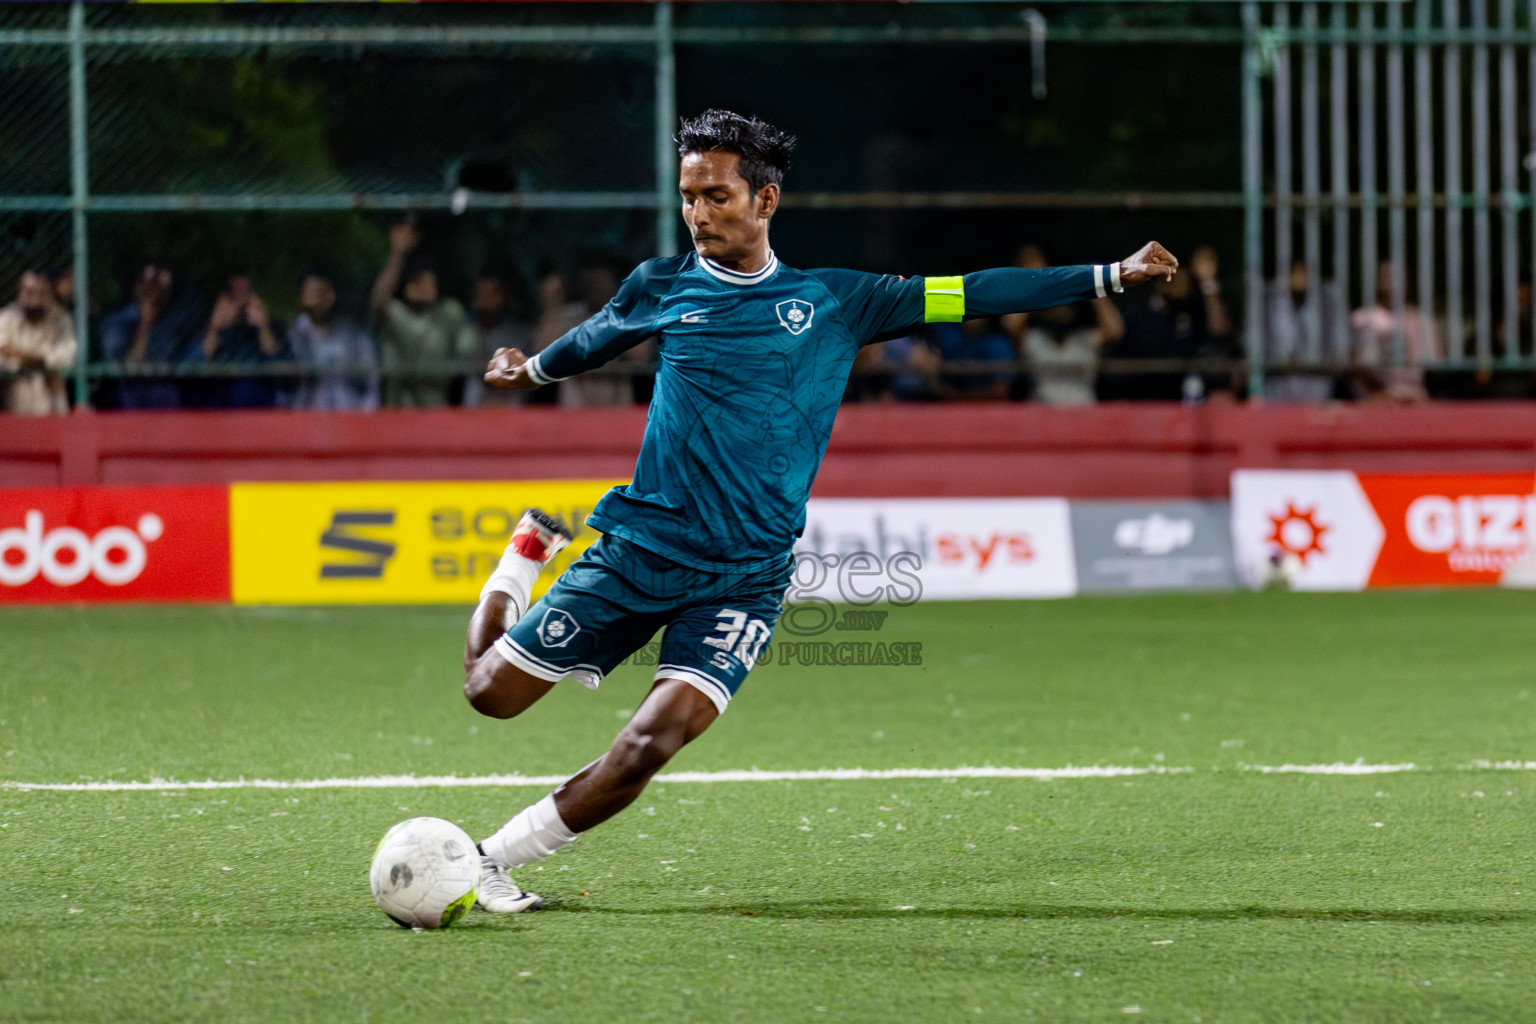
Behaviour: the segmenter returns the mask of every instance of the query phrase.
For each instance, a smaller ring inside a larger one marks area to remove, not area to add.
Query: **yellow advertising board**
[[[232,484],[230,497],[232,594],[235,604],[473,603],[498,560],[523,510],[534,505],[579,525],[607,489],[623,481],[524,481],[516,482],[407,482]],[[599,535],[587,529],[541,577],[535,597]]]

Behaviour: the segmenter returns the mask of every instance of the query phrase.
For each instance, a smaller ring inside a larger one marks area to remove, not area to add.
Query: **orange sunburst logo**
[[[1330,527],[1317,521],[1315,506],[1300,511],[1293,502],[1288,502],[1285,514],[1268,516],[1273,528],[1266,539],[1280,551],[1297,556],[1304,567],[1310,555],[1327,553],[1321,542]]]

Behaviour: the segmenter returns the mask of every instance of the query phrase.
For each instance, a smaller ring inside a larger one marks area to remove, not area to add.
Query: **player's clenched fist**
[[[528,358],[519,350],[514,348],[498,348],[494,354],[483,377],[484,382],[491,387],[508,390],[532,390],[539,386],[529,377],[524,368]]]
[[[1138,284],[1153,277],[1162,277],[1170,280],[1179,269],[1179,261],[1157,241],[1150,241],[1133,255],[1120,263],[1120,280],[1126,284]]]

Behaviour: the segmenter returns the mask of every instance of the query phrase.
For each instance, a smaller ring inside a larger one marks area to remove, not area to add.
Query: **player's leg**
[[[571,532],[557,519],[535,508],[526,511],[513,533],[496,569],[483,587],[481,597],[467,629],[464,662],[466,676],[465,694],[476,710],[491,717],[510,718],[524,711],[552,688],[554,681],[537,677],[492,652],[490,647],[529,609],[532,588],[540,572],[571,540]]]
[[[704,732],[720,713],[713,701],[691,685],[678,679],[660,678],[604,756],[583,769],[554,792],[521,812],[496,833],[479,844],[483,869],[477,907],[497,913],[514,913],[543,906],[541,898],[521,891],[508,872],[549,857],[584,832],[618,814],[638,797],[653,776],[684,746]]]
[[[486,714],[507,718],[519,713],[563,679],[572,679],[595,690],[604,676],[653,637],[675,603],[672,593],[688,594],[687,580],[663,578],[646,567],[649,556],[618,538],[604,536],[566,570],[543,597],[504,634],[499,634],[470,669],[466,691],[475,707]],[[489,855],[502,849],[499,842],[482,843],[482,877],[477,906],[498,913],[516,912],[542,905],[537,896],[523,893],[512,881],[507,870],[540,859],[574,837],[551,802],[542,801],[515,817],[497,836],[518,836],[536,855],[508,854],[505,860]],[[492,632],[483,622],[495,615],[497,604],[490,596],[478,611],[470,629]]]
[[[687,744],[702,734],[720,713],[711,699],[680,679],[659,679],[606,754],[574,775],[558,789],[516,815],[501,830],[479,844],[483,854],[508,872],[548,857],[586,831],[616,815],[637,798],[653,776]],[[498,909],[482,897],[487,909]]]
[[[556,791],[520,813],[480,847],[488,862],[515,869],[550,856],[583,832],[611,818],[635,800],[655,774],[688,743],[697,738],[725,710],[771,636],[788,578],[788,564],[781,568],[747,576],[709,579],[709,574],[692,573],[695,602],[674,616],[661,645],[661,663],[653,689],[605,755],[580,771]]]
[[[608,753],[576,774],[551,795],[562,820],[573,833],[583,832],[613,817],[636,799],[650,781],[683,747],[699,737],[720,714],[713,701],[684,681],[674,678],[657,679],[646,699],[615,739]]]

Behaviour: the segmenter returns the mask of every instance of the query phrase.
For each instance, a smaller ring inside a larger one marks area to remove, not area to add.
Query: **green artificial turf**
[[[889,1021],[1516,1021],[1536,1018],[1535,772],[1471,768],[1474,762],[1536,759],[1532,593],[1465,593],[1257,594],[920,605],[892,611],[879,634],[834,633],[816,639],[921,642],[922,667],[760,667],[726,716],[671,766],[675,770],[1117,765],[1189,770],[1125,778],[656,783],[631,810],[519,879],[551,900],[550,911],[507,919],[476,913],[443,933],[405,933],[371,907],[365,869],[377,837],[396,819],[428,813],[461,822],[478,839],[543,792],[525,787],[92,792],[0,790],[0,1020]],[[651,668],[624,667],[595,695],[567,683],[519,721],[478,719],[461,699],[458,666],[464,609],[85,608],[0,611],[0,780],[27,782],[569,772],[600,752],[645,691]],[[1262,774],[1252,766],[1350,762],[1415,764],[1415,771],[1361,776]]]

